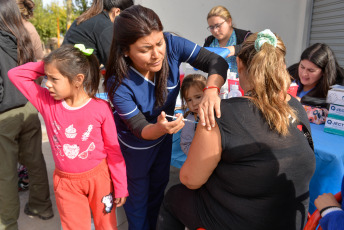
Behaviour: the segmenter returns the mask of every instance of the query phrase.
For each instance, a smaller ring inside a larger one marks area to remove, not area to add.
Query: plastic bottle
[[[220,98],[223,99],[227,99],[228,97],[228,83],[226,88],[226,83],[225,85],[221,87],[220,94]]]
[[[231,85],[231,87],[230,85],[231,89],[228,95],[228,98],[237,97],[241,97],[242,95],[239,89],[239,86],[237,85]]]
[[[227,99],[228,97],[228,90],[229,92],[228,87],[228,81],[225,81],[224,85],[221,87],[220,91],[220,95],[219,95],[221,99]],[[227,78],[228,78],[230,71],[229,69],[227,73]]]

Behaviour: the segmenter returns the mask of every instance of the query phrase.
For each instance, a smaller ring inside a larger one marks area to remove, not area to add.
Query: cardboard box
[[[330,117],[327,117],[325,124],[324,131],[330,133],[344,136],[344,121],[342,120],[335,119]]]
[[[343,105],[344,107],[344,86],[336,85],[334,85],[328,92],[327,98],[326,102],[330,104]]]
[[[335,119],[344,121],[344,106],[332,104],[330,104],[328,117],[333,118]]]

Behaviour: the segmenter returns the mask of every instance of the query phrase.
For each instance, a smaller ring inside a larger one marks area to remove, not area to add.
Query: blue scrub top
[[[121,143],[129,148],[139,150],[143,150],[151,148],[158,144],[164,139],[165,135],[155,140],[145,140],[137,138],[128,128],[122,119],[130,119],[139,113],[139,110],[145,116],[148,122],[152,123],[156,123],[158,117],[163,110],[166,114],[173,115],[175,107],[176,99],[179,93],[180,85],[179,67],[182,62],[192,63],[200,51],[201,47],[194,43],[186,39],[166,33],[164,33],[166,44],[166,50],[169,66],[169,74],[167,84],[168,93],[166,101],[162,107],[155,107],[155,83],[147,79],[131,66],[129,70],[128,78],[125,78],[115,93],[114,98],[112,102],[115,109],[114,116],[118,134],[118,138]]]
[[[297,96],[301,98],[309,93],[313,88],[307,91],[304,91],[302,90],[297,93]],[[303,87],[301,83],[300,82],[298,83],[299,89]]]

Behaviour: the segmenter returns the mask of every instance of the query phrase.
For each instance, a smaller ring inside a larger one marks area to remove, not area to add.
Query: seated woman
[[[230,53],[225,59],[229,63],[231,72],[237,72],[237,68],[235,56],[239,53],[242,42],[252,33],[249,31],[243,30],[233,27],[232,18],[230,12],[223,6],[214,6],[209,12],[207,16],[208,29],[212,34],[211,36],[207,37],[203,46],[206,47],[223,47],[229,49]]]
[[[321,43],[316,43],[304,50],[300,58],[300,62],[293,65],[288,68],[289,72],[299,86],[298,90],[297,95],[300,99],[305,95],[316,98],[327,98],[327,93],[331,86],[335,84],[339,84],[344,85],[344,70],[339,66],[335,56],[333,52],[327,44]]]
[[[314,203],[318,210],[319,210],[322,217],[319,223],[323,230],[333,230],[342,229],[344,225],[344,201],[342,198],[342,202],[340,205],[337,201],[333,194],[329,193],[325,193],[321,195],[316,199],[315,199]],[[344,191],[344,176],[343,178],[341,190],[342,195],[343,197]]]
[[[290,77],[285,67],[285,55],[286,49],[281,39],[273,34],[269,29],[249,36],[244,43],[237,59],[240,84],[248,96],[233,98],[221,101],[221,117],[216,120],[217,124],[211,131],[207,131],[203,126],[198,126],[186,160],[180,171],[180,179],[182,183],[171,188],[166,194],[159,215],[157,229],[162,230],[171,229],[175,230],[184,228],[195,229],[201,227],[208,230],[217,229],[259,229],[302,230],[307,218],[309,195],[309,183],[315,169],[315,158],[310,142],[299,128],[303,126],[305,131],[310,128],[305,111],[299,101],[287,94],[287,90],[290,84]]]

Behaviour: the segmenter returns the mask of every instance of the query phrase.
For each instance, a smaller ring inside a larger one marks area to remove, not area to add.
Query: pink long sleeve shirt
[[[124,197],[128,196],[127,186],[126,165],[118,143],[116,127],[111,109],[109,105],[106,101],[99,99],[91,99],[81,107],[71,107],[63,100],[56,100],[50,95],[48,90],[37,85],[34,80],[39,77],[44,75],[44,62],[31,62],[12,69],[8,72],[8,76],[13,83],[38,110],[44,119],[56,167],[62,171],[70,173],[81,173],[90,170],[98,165],[103,159],[107,159],[108,164],[114,186],[116,198]]]

